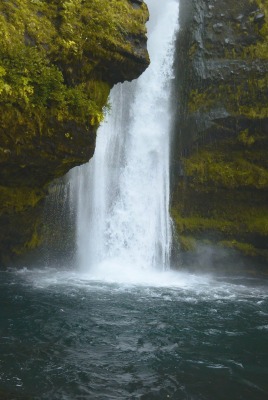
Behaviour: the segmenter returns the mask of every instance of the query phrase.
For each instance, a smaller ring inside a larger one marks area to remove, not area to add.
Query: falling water
[[[118,265],[131,269],[161,270],[168,269],[169,263],[172,237],[171,232],[171,220],[169,214],[169,162],[171,121],[170,100],[171,84],[173,73],[174,38],[178,22],[178,2],[174,0],[157,1],[147,0],[151,18],[148,25],[148,48],[151,61],[151,65],[138,80],[130,83],[119,84],[112,91],[110,98],[112,109],[105,122],[99,130],[94,158],[85,166],[77,168],[73,175],[73,180],[77,186],[74,190],[77,194],[77,243],[78,263],[85,270]]]

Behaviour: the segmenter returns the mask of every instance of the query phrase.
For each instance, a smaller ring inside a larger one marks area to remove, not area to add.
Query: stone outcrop
[[[87,162],[94,152],[96,131],[102,119],[110,89],[115,83],[136,78],[145,70],[150,62],[146,48],[146,31],[145,24],[148,18],[148,11],[144,1],[118,0],[13,0],[1,2],[0,7],[0,207],[0,265],[7,265],[12,262],[20,255],[37,246],[40,242],[39,231],[39,220],[42,210],[43,202],[49,182],[63,175],[73,167]]]
[[[187,252],[193,252],[199,243],[210,243],[236,250],[247,257],[267,263],[268,257],[268,68],[268,0],[241,0],[237,2],[230,0],[181,0],[181,29],[178,40],[177,51],[177,94],[179,93],[176,130],[178,134],[174,142],[173,169],[174,188],[172,210],[180,240],[181,249]]]

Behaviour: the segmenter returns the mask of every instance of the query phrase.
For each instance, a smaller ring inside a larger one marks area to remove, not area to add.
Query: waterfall
[[[110,96],[111,110],[98,132],[94,157],[87,165],[76,168],[72,174],[73,192],[76,196],[77,220],[77,246],[78,264],[85,270],[92,270],[113,265],[131,269],[161,270],[169,268],[169,263],[172,239],[169,209],[169,165],[171,118],[171,83],[173,76],[173,64],[175,33],[178,26],[178,0],[147,0],[151,18],[148,24],[148,46],[151,62],[150,66],[137,81],[115,85]]]

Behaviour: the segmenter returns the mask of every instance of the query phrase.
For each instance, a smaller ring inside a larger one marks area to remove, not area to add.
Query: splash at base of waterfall
[[[110,283],[137,285],[154,286],[179,287],[184,284],[186,279],[191,280],[190,276],[189,274],[179,273],[176,271],[168,271],[159,269],[145,268],[135,264],[122,263],[122,258],[117,259],[107,259],[95,266],[91,266],[90,271],[79,276],[90,281],[98,281]]]

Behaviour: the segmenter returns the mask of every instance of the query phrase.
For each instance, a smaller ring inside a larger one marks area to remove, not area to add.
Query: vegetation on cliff
[[[268,210],[267,206],[268,192],[268,137],[267,133],[268,119],[268,68],[267,64],[268,48],[268,2],[264,0],[246,0],[236,3],[230,0],[217,1],[204,0],[191,2],[181,1],[182,27],[178,45],[179,56],[178,67],[181,81],[178,85],[180,99],[178,119],[180,124],[178,128],[180,133],[177,146],[180,150],[179,159],[180,176],[177,176],[177,185],[173,198],[173,214],[178,231],[181,235],[181,247],[188,251],[192,250],[199,241],[219,244],[228,248],[233,248],[248,256],[257,256],[262,260],[268,260]],[[184,18],[188,8],[188,21]]]
[[[88,161],[94,152],[96,131],[103,117],[110,89],[115,83],[133,79],[139,76],[150,63],[146,47],[146,30],[145,23],[148,18],[148,11],[145,3],[127,0],[5,0],[0,3],[0,199],[0,244],[0,262],[8,259],[12,253],[18,253],[36,245],[36,229],[48,183],[67,172],[70,168]]]
[[[145,24],[147,17],[144,5],[139,8],[135,8],[126,0],[115,1],[103,0],[86,1],[80,0],[15,0],[2,2],[0,6],[0,25],[1,29],[0,46],[0,84],[1,106],[5,106],[5,114],[9,111],[14,114],[14,108],[21,119],[34,118],[42,131],[42,117],[48,113],[59,121],[70,120],[85,124],[96,125],[103,119],[103,108],[107,99],[111,77],[100,69],[98,64],[104,59],[105,64],[124,63],[127,54],[137,57],[134,43],[126,40],[127,35],[140,36],[145,33]]]

